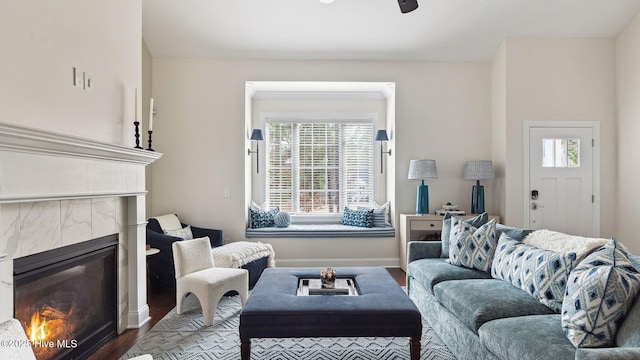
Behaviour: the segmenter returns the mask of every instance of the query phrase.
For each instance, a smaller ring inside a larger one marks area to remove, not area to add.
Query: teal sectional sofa
[[[570,359],[583,360],[609,359],[622,360],[640,359],[640,301],[636,301],[624,317],[615,337],[615,346],[600,348],[576,348],[566,336],[561,323],[562,311],[552,310],[526,292],[506,281],[494,278],[491,273],[449,264],[446,257],[442,257],[442,241],[415,241],[408,244],[407,290],[410,297],[417,305],[425,319],[459,360],[497,359],[506,360]],[[506,230],[515,240],[521,240],[529,232],[498,225],[497,238]],[[629,256],[635,269],[640,269],[640,256]]]

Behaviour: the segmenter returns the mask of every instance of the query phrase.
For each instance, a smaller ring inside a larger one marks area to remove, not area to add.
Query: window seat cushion
[[[361,238],[376,237],[395,237],[395,228],[391,227],[374,227],[368,228],[339,224],[291,224],[288,228],[271,227],[259,228],[255,229],[247,228],[245,234],[246,238],[272,238],[295,237],[320,238],[363,237]]]

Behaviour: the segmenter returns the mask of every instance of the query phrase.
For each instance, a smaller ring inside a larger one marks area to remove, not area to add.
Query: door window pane
[[[542,166],[549,168],[575,168],[580,167],[580,138],[543,138],[542,155]]]

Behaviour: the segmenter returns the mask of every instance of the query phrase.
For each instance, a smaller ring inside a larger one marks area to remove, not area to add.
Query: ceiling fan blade
[[[399,5],[402,13],[407,13],[412,11],[418,8],[418,4],[417,0],[398,0]]]

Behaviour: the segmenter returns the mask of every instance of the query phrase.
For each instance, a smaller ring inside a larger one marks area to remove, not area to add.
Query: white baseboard
[[[128,324],[127,328],[130,329],[139,328],[147,322],[151,320],[149,313],[149,308],[147,304],[146,304],[137,311],[130,311],[128,315]]]
[[[398,258],[369,258],[365,259],[359,258],[348,258],[326,259],[280,259],[276,258],[276,267],[364,267],[368,266],[385,267],[400,267],[400,263]]]

